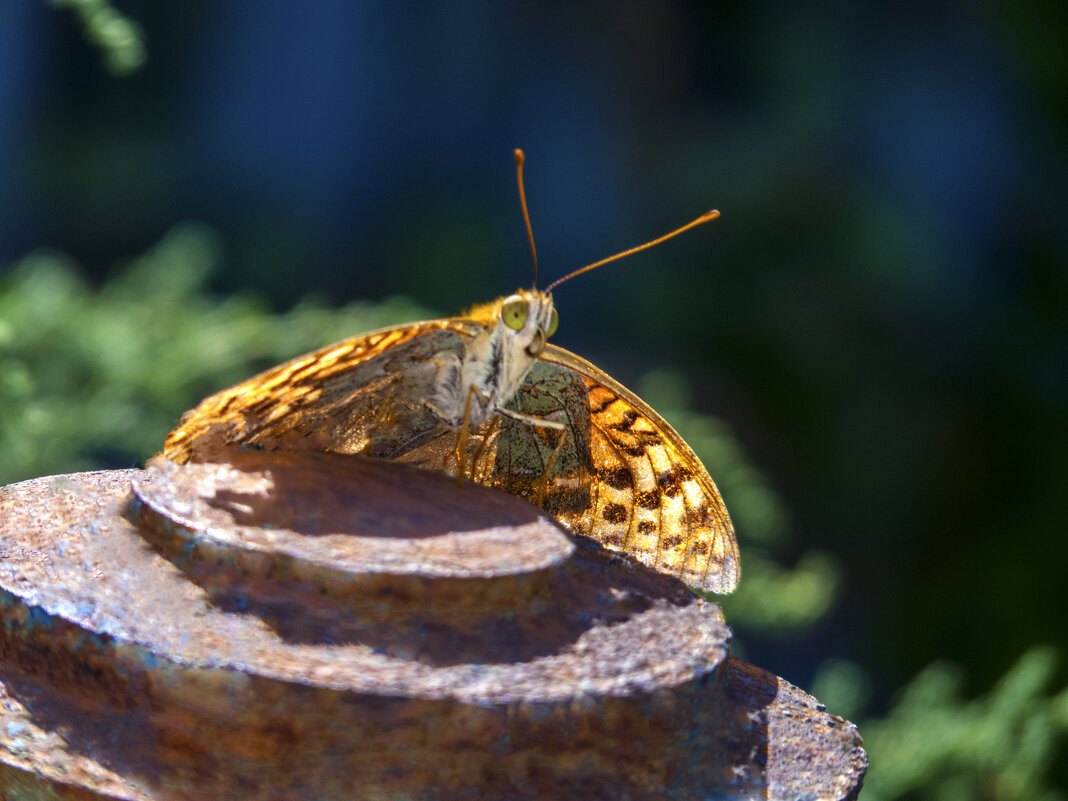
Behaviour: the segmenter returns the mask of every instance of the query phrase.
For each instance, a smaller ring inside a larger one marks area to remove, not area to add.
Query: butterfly
[[[210,461],[241,445],[273,449],[308,449],[357,454],[409,463],[502,489],[537,504],[574,532],[706,591],[729,593],[736,587],[741,569],[732,523],[717,488],[696,455],[668,423],[637,396],[588,361],[547,341],[559,326],[551,289],[581,273],[654,244],[719,215],[709,212],[672,233],[566,275],[543,290],[527,289],[470,309],[456,317],[405,324],[351,338],[294,359],[208,397],[187,413],[165,439],[163,455],[173,462]],[[522,180],[522,151],[516,151],[521,201],[536,263]]]

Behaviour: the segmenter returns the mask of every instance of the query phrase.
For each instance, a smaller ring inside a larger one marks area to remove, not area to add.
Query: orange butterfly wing
[[[296,358],[210,396],[182,416],[178,426],[166,436],[162,455],[175,463],[184,463],[192,459],[208,459],[231,446],[252,444],[267,448],[312,449],[393,458],[426,442],[444,426],[424,404],[438,367],[432,358],[448,350],[460,354],[478,326],[459,317],[401,325],[349,339]]]
[[[587,392],[589,423],[588,444],[592,469],[587,509],[547,509],[580,533],[597,539],[610,549],[625,552],[654,569],[672,574],[692,585],[718,593],[729,593],[737,586],[740,576],[740,561],[733,526],[718,490],[697,456],[668,423],[638,397],[588,361],[564,349],[549,345],[541,357],[543,361],[576,374]]]

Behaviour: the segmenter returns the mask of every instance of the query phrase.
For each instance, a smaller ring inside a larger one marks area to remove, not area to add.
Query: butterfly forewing
[[[462,352],[470,330],[463,320],[449,319],[403,325],[350,339],[297,358],[211,396],[183,416],[179,424],[165,439],[163,454],[176,463],[208,458],[233,445],[257,445],[268,448],[309,449],[365,454],[390,459],[417,448],[440,431],[441,425],[424,403],[437,369],[434,358],[446,352]]]

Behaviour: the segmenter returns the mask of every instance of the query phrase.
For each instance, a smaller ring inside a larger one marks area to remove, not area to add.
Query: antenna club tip
[[[721,215],[720,211],[716,209],[711,209],[702,216],[703,219],[709,221],[715,219]]]
[[[514,152],[514,156],[517,164],[522,165],[525,160],[525,155],[523,150],[519,148],[515,148]]]

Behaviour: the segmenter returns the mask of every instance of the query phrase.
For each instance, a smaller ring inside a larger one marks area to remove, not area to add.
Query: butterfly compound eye
[[[557,311],[553,308],[551,315],[549,324],[546,333],[547,338],[553,336],[558,327],[559,320]]]
[[[501,317],[504,323],[511,329],[518,330],[522,328],[527,320],[529,307],[527,301],[516,294],[505,299],[501,308]]]

